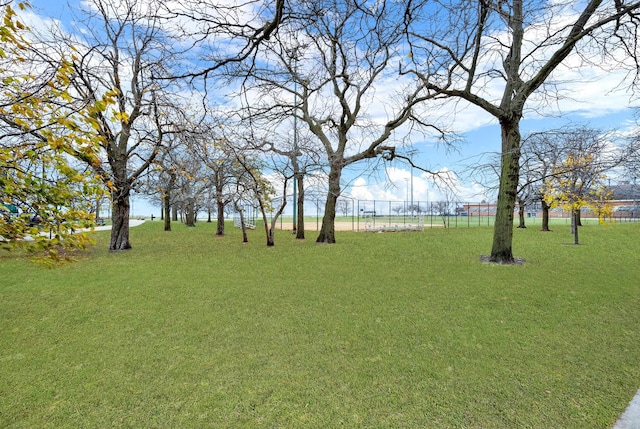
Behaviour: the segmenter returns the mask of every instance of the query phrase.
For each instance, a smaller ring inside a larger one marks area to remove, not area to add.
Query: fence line
[[[355,200],[357,199],[340,198],[336,210],[336,230],[365,231],[389,231],[420,230],[434,228],[459,228],[479,226],[493,226],[495,219],[496,204],[491,202],[427,201]],[[324,212],[324,200],[305,200],[305,229],[311,231],[320,229]],[[636,201],[619,201],[614,204],[617,210],[613,212],[612,220],[619,222],[630,222],[639,220],[640,210],[626,210],[630,207],[637,207]],[[542,211],[539,203],[525,207],[525,225],[542,225]],[[559,209],[554,209],[549,212],[550,222],[555,223],[561,222],[570,223],[570,212]],[[278,228],[283,229],[293,229],[293,219],[291,215],[282,215],[278,221]],[[582,210],[582,219],[584,223],[595,222],[597,217],[587,210]],[[254,222],[260,222],[260,218],[257,214],[257,209],[253,208],[253,215],[249,216]],[[513,219],[518,220],[518,208],[516,208]]]

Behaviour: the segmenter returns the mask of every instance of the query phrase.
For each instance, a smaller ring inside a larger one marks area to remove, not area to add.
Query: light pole
[[[413,166],[411,166],[410,172],[411,176],[410,177],[411,197],[411,216],[413,219],[414,207],[414,201],[413,182]]]
[[[293,211],[293,226],[292,233],[296,235],[297,229],[297,177],[298,173],[297,160],[298,143],[297,138],[297,60],[297,47],[293,50],[294,60],[294,114],[293,119],[294,123],[293,148],[294,153],[293,156],[294,160],[293,165]]]
[[[429,197],[428,180],[426,183],[426,198],[427,210],[430,210],[429,205]]]
[[[406,186],[406,200],[405,198],[406,204],[409,204],[409,179],[407,178],[405,178]],[[411,210],[411,209],[410,205],[408,208]],[[407,211],[409,210],[405,210],[405,214]]]
[[[633,196],[633,206],[631,214],[632,219],[635,219],[638,215],[637,211],[637,207],[636,182],[636,175],[634,171],[633,184],[633,190],[632,188]]]

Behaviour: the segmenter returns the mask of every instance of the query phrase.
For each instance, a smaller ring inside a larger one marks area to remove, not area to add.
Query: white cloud
[[[598,67],[584,63],[579,56],[574,53],[553,73],[552,78],[558,85],[560,99],[546,98],[542,90],[531,98],[528,104],[527,119],[574,114],[587,118],[592,118],[625,110],[631,105],[630,96],[624,85],[619,85],[627,75],[612,58],[603,58]],[[412,181],[414,199],[422,201],[447,198],[446,187],[438,187],[434,179],[415,172],[411,181],[411,171],[404,169],[388,169],[388,181],[380,181],[362,177],[355,180],[348,189],[352,197],[360,199],[405,200]],[[484,111],[465,102],[456,101],[443,103],[426,103],[415,110],[426,121],[434,119],[447,119],[445,124],[461,134],[498,122],[495,118]],[[409,83],[406,77],[398,76],[394,69],[376,87],[376,91],[367,104],[367,116],[372,122],[380,124],[386,121],[394,108],[393,100],[401,91],[401,87]],[[534,50],[534,46],[551,31],[555,31],[570,22],[575,16],[569,9],[564,9],[565,16],[556,15],[551,23],[541,22],[527,30],[525,54],[532,53],[530,70],[534,69],[535,64],[550,54],[543,49]],[[475,183],[464,183],[447,168],[443,168],[439,171],[443,177],[448,177],[453,191],[460,199],[477,201],[485,198],[482,187]],[[503,89],[502,81],[494,78],[486,81],[479,91],[481,95],[495,102],[501,98]],[[481,69],[487,70],[500,66],[502,50],[497,48]],[[248,7],[242,9],[238,19],[254,15],[257,10]],[[408,131],[406,127],[395,131],[394,135],[396,142],[400,142]],[[33,26],[45,26],[49,19],[33,16]],[[363,134],[351,136],[353,142],[366,144],[367,138]],[[262,98],[263,94],[254,93],[249,96],[251,102],[256,102]],[[299,64],[301,68],[312,67],[311,61],[302,59]],[[492,34],[497,40],[504,41],[507,34]],[[321,99],[317,104],[330,110],[330,103],[323,103]],[[428,136],[414,136],[414,140],[427,140]],[[175,2],[184,8],[192,2]],[[230,4],[236,0],[228,0],[225,4]]]
[[[474,202],[490,199],[484,187],[477,183],[466,184],[460,181],[459,177],[445,166],[433,175],[415,170],[413,172],[413,179],[411,170],[399,168],[387,168],[387,181],[373,181],[363,177],[358,177],[346,191],[349,197],[364,201],[411,201],[424,203],[429,202],[447,201]]]

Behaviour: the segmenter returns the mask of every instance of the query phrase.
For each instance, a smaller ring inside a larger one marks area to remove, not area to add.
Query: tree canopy
[[[87,235],[79,232],[81,228],[91,227],[94,223],[95,199],[103,192],[93,171],[74,164],[72,155],[78,154],[96,166],[101,163],[96,154],[100,140],[91,132],[84,132],[82,124],[90,120],[94,106],[86,106],[73,113],[59,108],[70,99],[69,84],[73,74],[72,59],[63,58],[45,73],[25,72],[22,65],[34,59],[27,35],[30,31],[19,19],[17,12],[9,4],[5,4],[0,32],[0,78],[4,84],[0,102],[0,194],[1,200],[0,235],[3,247],[26,246],[44,256],[45,261],[68,260],[71,250],[85,247],[90,241]],[[18,7],[23,10],[29,6],[25,3],[17,3]],[[15,207],[13,214],[7,207]]]
[[[218,154],[201,150],[218,138],[202,125],[214,122],[214,113],[234,117],[234,138],[229,140],[234,168],[250,159],[252,166],[243,170],[262,191],[267,188],[262,166],[289,181],[304,194],[304,176],[321,168],[328,185],[318,243],[335,243],[334,219],[346,167],[363,161],[403,159],[416,166],[391,137],[396,131],[404,134],[401,143],[425,135],[447,142],[451,132],[438,120],[439,109],[446,105],[454,113],[472,106],[491,115],[499,123],[501,144],[497,213],[490,260],[500,263],[513,263],[513,216],[523,177],[521,119],[564,97],[561,71],[587,65],[628,70],[630,85],[638,82],[637,36],[640,2],[590,0],[582,3],[564,2],[448,0],[434,3],[426,0],[369,2],[358,0],[220,2],[216,0],[188,0],[178,3],[161,0],[84,1],[74,24],[81,30],[70,34],[60,26],[30,39],[11,2],[4,2],[0,57],[4,91],[0,103],[2,128],[4,184],[3,201],[28,213],[38,214],[59,227],[71,218],[90,222],[91,203],[103,189],[111,198],[113,223],[110,251],[130,249],[128,225],[131,194],[154,174],[163,180],[166,210],[178,191],[189,195],[184,204],[193,215],[202,200],[216,205],[219,213],[236,198],[221,196],[234,187],[211,171]],[[28,219],[19,218],[5,235],[27,231]],[[189,156],[175,142],[186,138],[193,144]],[[196,192],[194,177],[203,175]],[[25,3],[15,3],[18,9],[29,6]]]

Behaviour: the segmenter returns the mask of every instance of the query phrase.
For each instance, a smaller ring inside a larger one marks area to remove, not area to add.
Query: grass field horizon
[[[249,244],[242,244],[239,231],[228,225],[226,237],[215,237],[215,224],[199,223],[195,229],[174,223],[174,230],[165,234],[160,222],[149,222],[131,229],[132,251],[114,254],[107,252],[109,232],[96,233],[98,243],[72,264],[51,270],[5,253],[0,255],[0,396],[0,426],[12,428],[43,427],[219,428],[254,427],[486,428],[537,427],[587,428],[611,427],[640,386],[640,277],[638,224],[588,225],[581,229],[581,246],[572,246],[568,225],[555,225],[552,233],[541,233],[536,227],[514,231],[514,254],[527,260],[523,266],[496,266],[479,262],[480,255],[490,253],[492,228],[430,229],[423,232],[376,234],[338,232],[336,245],[316,246],[313,232],[302,242],[283,230],[276,232],[275,247],[266,248],[263,230],[250,231]]]

